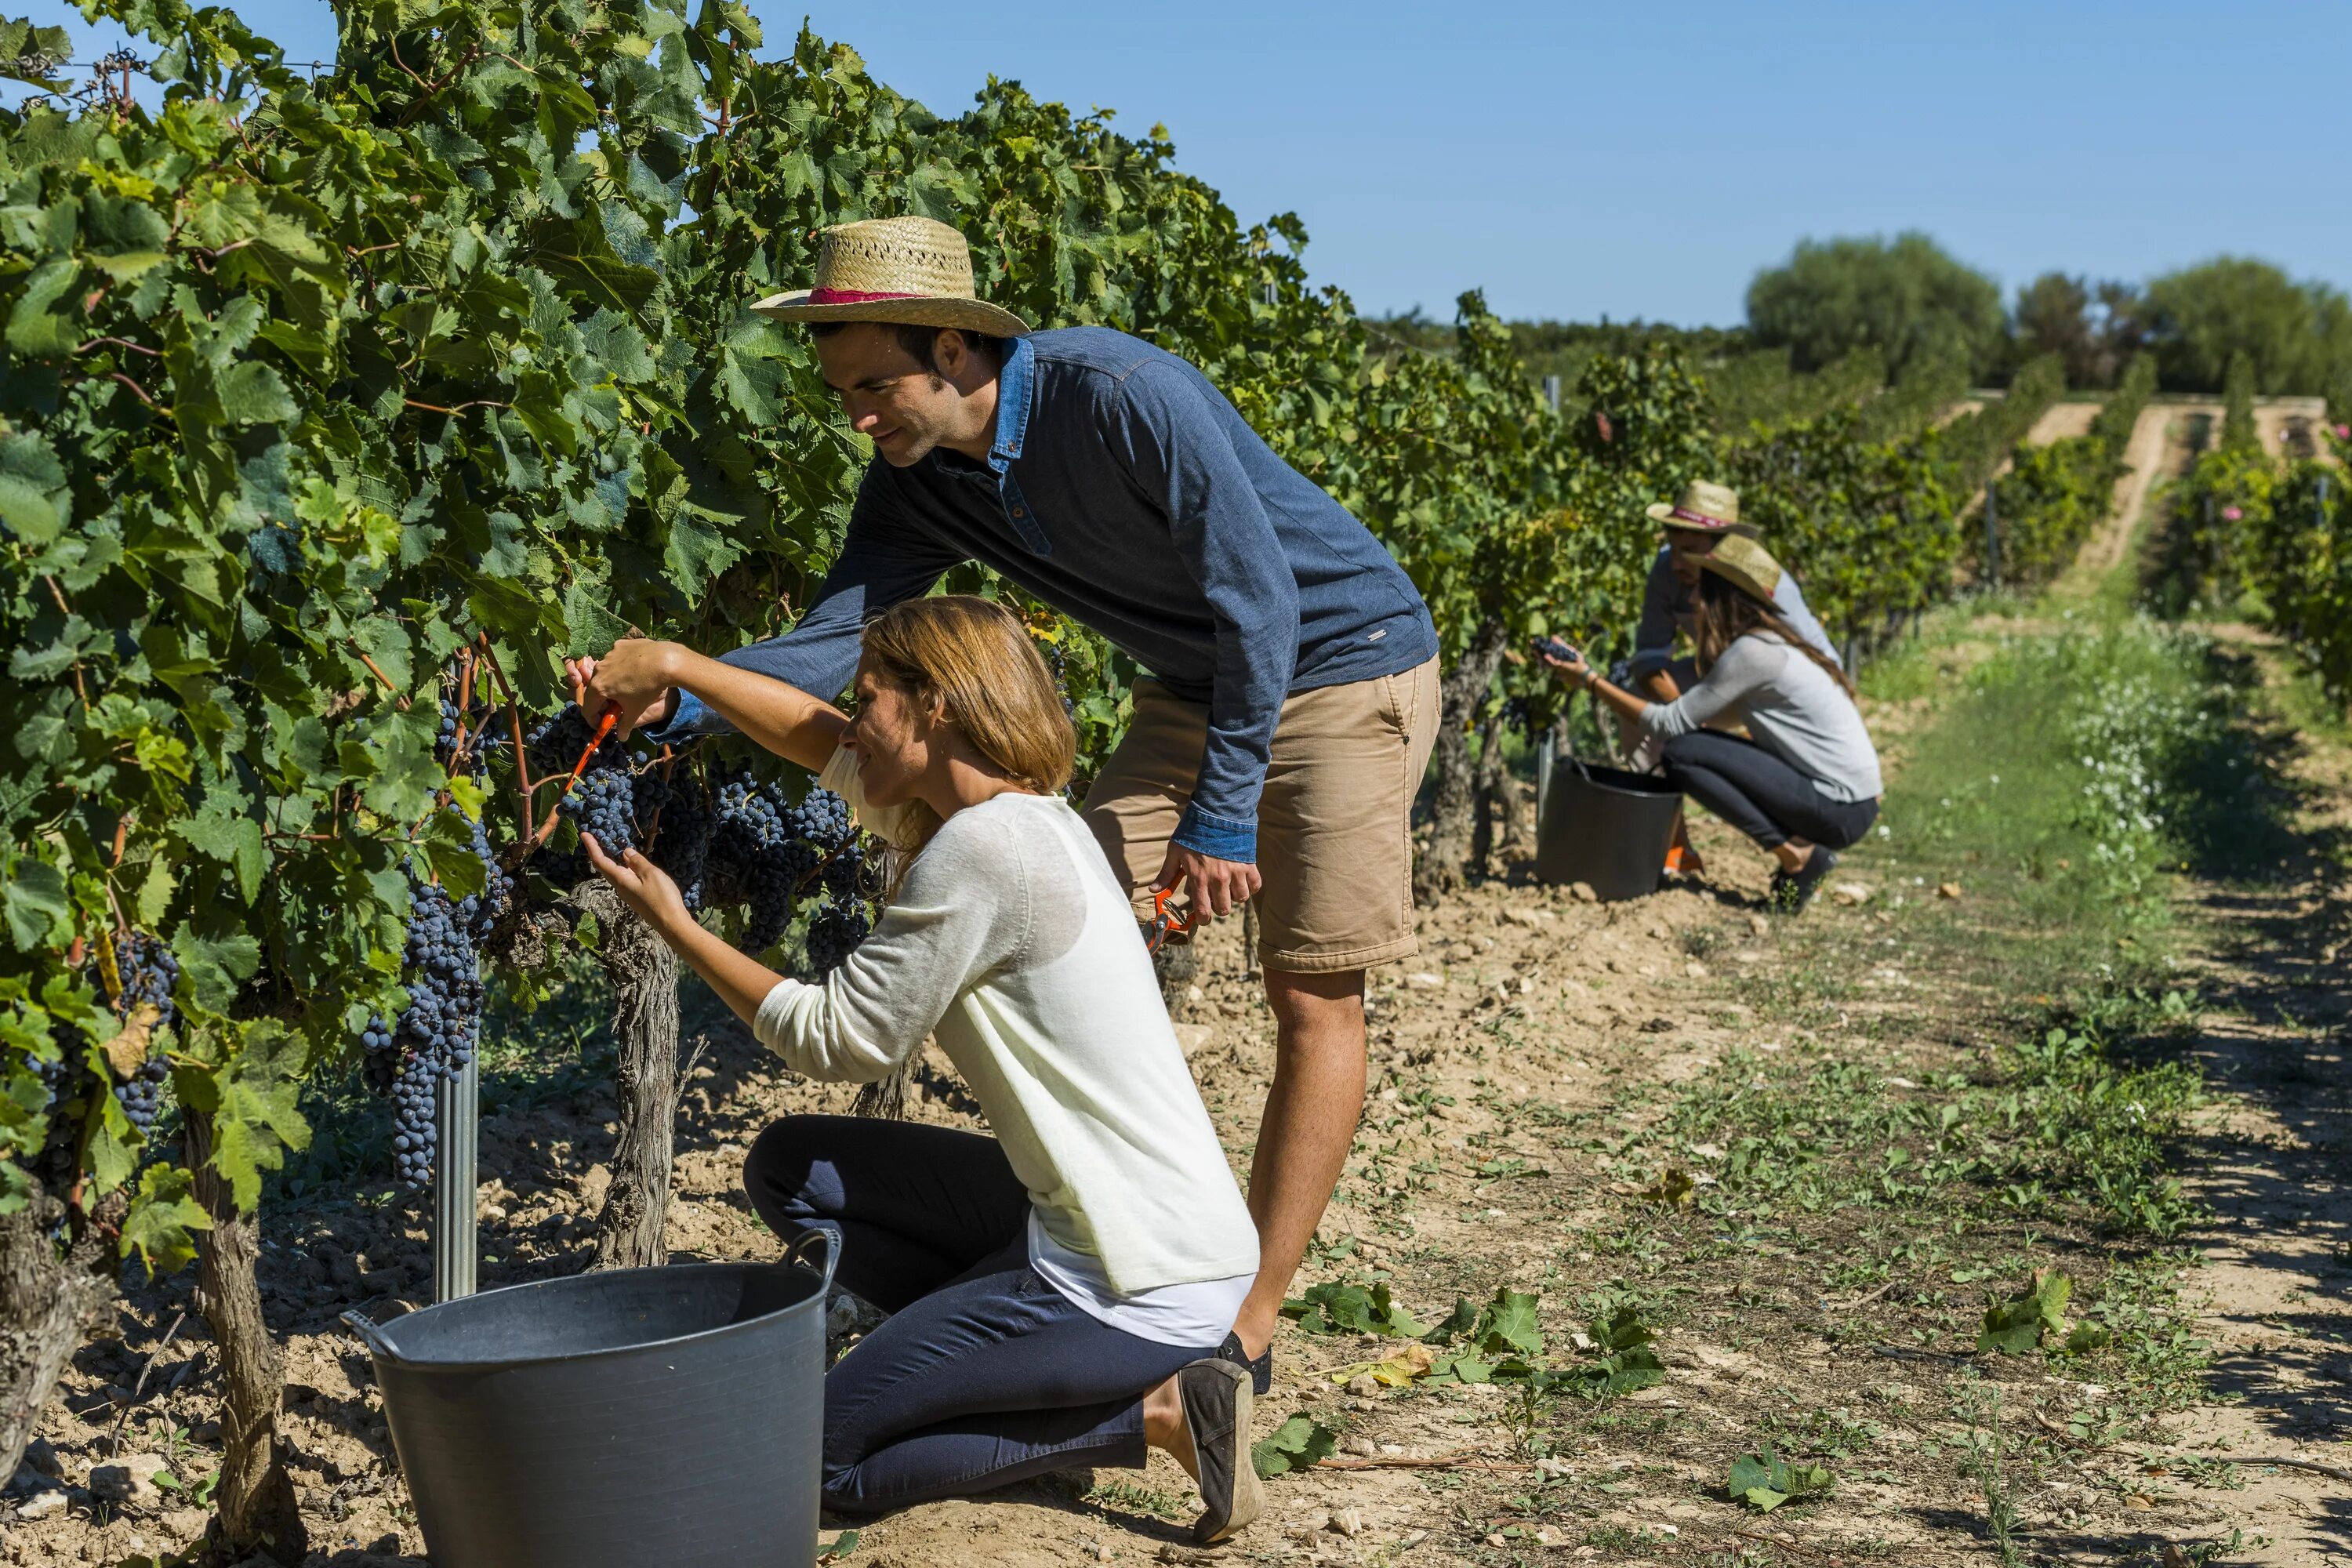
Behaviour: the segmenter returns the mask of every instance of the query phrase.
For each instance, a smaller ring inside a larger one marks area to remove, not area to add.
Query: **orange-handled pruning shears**
[[[567,795],[598,749],[609,736],[615,726],[620,711],[617,704],[607,704],[594,734],[572,771],[562,793]]]
[[[617,703],[607,702],[593,735],[572,771],[562,794],[567,795],[579,779],[587,763],[611,733],[617,722],[621,710]],[[587,694],[586,686],[576,668],[572,668],[574,703],[584,710]]]
[[[1155,915],[1146,929],[1147,952],[1155,952],[1171,935],[1188,940],[1192,926],[1188,908],[1171,908],[1171,902],[1176,896],[1177,889],[1171,887],[1157,889],[1154,896]]]

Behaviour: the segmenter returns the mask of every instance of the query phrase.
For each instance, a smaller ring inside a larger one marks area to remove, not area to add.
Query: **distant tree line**
[[[2055,354],[2073,389],[2112,389],[2137,353],[2151,353],[2164,391],[2221,393],[2233,358],[2245,357],[2260,394],[2326,395],[2340,420],[2352,413],[2352,298],[2327,282],[2293,279],[2279,267],[2252,258],[2221,257],[2140,283],[2049,271],[2023,286],[2007,307],[1994,280],[1951,256],[1925,233],[1800,242],[1788,262],[1759,271],[1747,292],[1745,326],[1685,329],[1656,322],[1512,322],[1513,346],[1538,377],[1554,374],[1571,387],[1591,360],[1672,342],[1706,370],[1719,423],[1737,428],[1759,415],[1851,401],[1858,390],[1910,389],[1879,416],[1900,420],[1956,386],[2006,384],[2024,363]],[[1414,312],[1376,323],[1396,345],[1444,351],[1452,330]]]

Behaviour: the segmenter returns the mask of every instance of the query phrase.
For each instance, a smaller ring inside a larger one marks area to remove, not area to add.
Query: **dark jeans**
[[[950,1129],[854,1117],[795,1116],[765,1129],[745,1161],[746,1193],[760,1215],[787,1244],[812,1228],[831,1230],[840,1249],[839,1285],[893,1315],[846,1354],[826,1375],[823,1489],[824,1505],[843,1512],[870,1512],[992,1489],[1066,1467],[1144,1465],[1142,1394],[1191,1362],[1215,1353],[1215,1348],[1161,1345],[1108,1326],[1082,1311],[1027,1267],[1028,1196],[994,1140]]]
[[[1666,781],[1768,849],[1797,837],[1837,850],[1856,842],[1875,820],[1879,810],[1875,799],[1843,804],[1822,793],[1809,777],[1773,752],[1745,738],[1704,729],[1672,738],[1663,751],[1663,771]]]

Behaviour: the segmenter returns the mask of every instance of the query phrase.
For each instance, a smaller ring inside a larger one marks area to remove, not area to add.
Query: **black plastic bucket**
[[[1587,883],[1602,902],[1637,898],[1656,891],[1681,801],[1680,794],[1658,777],[1593,765],[1569,756],[1553,767],[1539,818],[1537,868],[1538,879],[1555,884]]]
[[[810,1568],[817,1545],[826,1295],[835,1258],[829,1245],[821,1273],[801,1258],[810,1235],[780,1264],[707,1264],[609,1271],[504,1289],[439,1304],[380,1325],[351,1313],[343,1320],[369,1343],[396,1450],[435,1568]]]

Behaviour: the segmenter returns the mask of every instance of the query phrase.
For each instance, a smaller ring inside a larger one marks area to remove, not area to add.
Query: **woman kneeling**
[[[765,1130],[745,1165],[750,1201],[781,1238],[831,1231],[844,1286],[891,1315],[826,1376],[823,1499],[835,1511],[869,1512],[990,1489],[1069,1466],[1142,1466],[1148,1444],[1173,1454],[1201,1486],[1202,1542],[1228,1538],[1262,1506],[1248,1452],[1251,1394],[1247,1371],[1217,1353],[1259,1267],[1256,1234],[1175,1038],[1126,898],[1089,831],[1057,793],[1071,773],[1075,737],[1052,679],[1017,619],[989,600],[938,596],[902,604],[866,627],[854,719],[786,684],[663,644],[633,639],[580,668],[593,695],[634,713],[664,687],[687,689],[759,743],[816,772],[859,819],[910,858],[874,933],[821,984],[786,980],[700,927],[667,875],[633,849],[617,864],[592,844],[594,866],[792,1068],[819,1080],[879,1081],[932,1036],[974,1092],[994,1138],[931,1126],[844,1117],[793,1116]]]
[[[1791,912],[1803,909],[1839,858],[1834,852],[1857,841],[1876,818],[1883,788],[1878,760],[1846,675],[1789,626],[1772,605],[1781,569],[1760,543],[1731,535],[1700,559],[1694,632],[1700,681],[1670,703],[1652,703],[1598,677],[1580,658],[1544,660],[1663,743],[1662,764],[1665,780],[1773,853],[1779,864],[1770,889],[1773,904]],[[1717,722],[1746,725],[1750,740],[1706,727]]]

